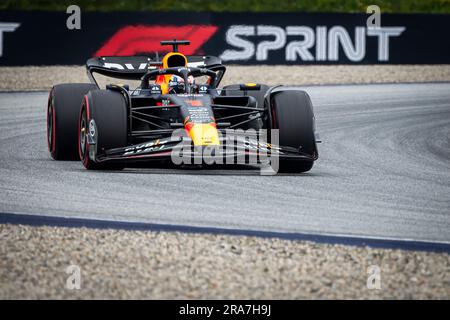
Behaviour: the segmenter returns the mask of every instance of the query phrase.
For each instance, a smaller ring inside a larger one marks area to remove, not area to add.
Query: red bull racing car
[[[81,84],[62,84],[54,86],[49,95],[47,113],[47,132],[49,152],[54,160],[81,160],[86,169],[103,170],[120,170],[134,162],[169,161],[178,164],[190,162],[204,165],[214,163],[222,164],[235,163],[237,158],[243,161],[255,160],[259,163],[276,162],[275,171],[286,172],[305,172],[310,170],[318,156],[313,109],[310,98],[306,92],[294,87],[284,86],[269,87],[265,85],[252,83],[231,85],[220,88],[219,85],[227,69],[216,56],[186,56],[177,50],[180,45],[189,45],[188,41],[174,41],[161,41],[162,45],[172,46],[172,50],[161,59],[144,56],[116,57],[98,57],[90,59],[86,62],[87,73],[91,83]],[[126,80],[140,80],[139,85],[132,90],[127,84],[109,84],[102,90],[96,81],[95,74]]]

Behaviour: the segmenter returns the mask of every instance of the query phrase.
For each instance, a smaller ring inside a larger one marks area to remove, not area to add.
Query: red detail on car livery
[[[188,123],[185,123],[185,129],[187,133],[188,135],[189,133],[189,131],[193,128],[194,124],[195,123],[190,122],[186,122]]]
[[[52,101],[52,137],[52,153],[54,154],[56,151],[56,114],[54,106],[54,101]]]
[[[183,39],[190,40],[190,47],[183,47],[183,53],[187,55],[192,55],[196,53],[206,41],[208,41],[216,32],[219,27],[207,25],[195,25],[173,26],[138,25],[136,26],[127,26],[122,28],[113,35],[95,54],[95,56],[121,56],[134,55],[142,53],[150,53],[166,51],[168,50],[159,44],[161,40],[172,39]]]
[[[203,106],[202,102],[199,100],[189,100],[186,102],[192,106],[199,106],[197,107]]]
[[[49,123],[50,120],[52,124],[52,127],[51,138],[50,140],[47,136],[48,148],[53,156],[56,150],[56,145],[55,141],[56,137],[56,127],[55,129],[56,123],[56,118],[54,104],[53,89],[52,89],[49,95],[48,102],[48,106],[49,110],[51,108],[51,120],[49,117],[49,113],[47,110],[47,127]],[[47,134],[49,134],[48,131]],[[51,102],[51,106],[50,105]]]

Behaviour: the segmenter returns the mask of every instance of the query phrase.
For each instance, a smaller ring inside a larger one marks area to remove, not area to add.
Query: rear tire
[[[317,154],[314,130],[314,117],[312,105],[309,95],[303,91],[291,91],[283,91],[274,93],[271,99],[271,116],[272,114],[271,125],[272,129],[279,129],[279,144],[282,146],[287,146],[295,148],[312,156]],[[279,172],[301,173],[311,170],[314,161],[309,161],[293,159],[280,159],[279,168]]]
[[[83,97],[91,90],[96,90],[97,86],[90,84],[61,84],[53,87],[49,95],[47,110],[47,134],[48,148],[52,158],[55,160],[79,160],[78,149],[77,145],[78,139],[78,117]]]
[[[113,91],[105,90],[90,91],[85,97],[79,114],[78,145],[78,150],[79,156],[84,166],[90,170],[123,170],[124,164],[117,164],[96,162],[89,158],[89,144],[86,133],[89,129],[89,124],[92,119],[95,122],[97,134],[97,153],[100,154],[109,149],[127,147],[127,136],[128,132],[127,127],[128,123],[127,118],[127,107],[125,99],[122,94]]]

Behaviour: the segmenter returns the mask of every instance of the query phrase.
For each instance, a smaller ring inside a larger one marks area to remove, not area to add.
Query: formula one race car
[[[308,93],[294,87],[282,86],[269,87],[261,84],[249,83],[218,87],[226,70],[219,58],[211,56],[186,56],[177,51],[179,45],[188,45],[189,41],[161,41],[161,45],[169,45],[174,48],[161,59],[142,56],[118,57],[98,57],[87,60],[86,68],[91,84],[61,84],[53,87],[49,96],[47,114],[47,127],[48,145],[52,158],[56,160],[81,160],[87,169],[106,170],[110,169],[119,170],[134,162],[148,162],[155,160],[171,161],[177,165],[192,158],[194,163],[209,164],[208,160],[215,159],[218,164],[234,162],[229,160],[256,158],[258,164],[276,157],[278,165],[277,172],[309,172],[318,156],[313,109]],[[131,91],[128,85],[112,84],[101,90],[94,76],[95,73],[119,79],[139,80],[141,84]]]

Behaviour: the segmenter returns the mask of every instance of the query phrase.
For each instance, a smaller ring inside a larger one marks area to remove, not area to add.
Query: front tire
[[[292,147],[313,157],[317,156],[317,151],[315,139],[314,117],[312,104],[309,96],[306,92],[298,90],[287,90],[285,91],[275,92],[271,98],[271,104],[270,108],[271,116],[271,129],[279,129],[279,145]],[[279,172],[299,173],[308,171],[312,169],[314,161],[293,159],[280,159],[279,166]]]
[[[88,93],[84,98],[79,115],[78,144],[78,150],[79,156],[86,169],[93,170],[121,170],[125,167],[123,164],[96,162],[89,155],[89,151],[91,147],[96,147],[96,154],[102,154],[106,150],[116,148],[126,147],[127,143],[127,134],[128,130],[127,125],[127,107],[125,99],[123,95],[117,92],[106,90],[96,90]],[[95,146],[90,146],[88,138],[89,126],[92,119],[95,123],[97,139]]]

